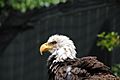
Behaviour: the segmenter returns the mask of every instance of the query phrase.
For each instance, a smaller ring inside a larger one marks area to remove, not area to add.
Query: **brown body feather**
[[[119,78],[112,74],[112,73],[109,68],[110,67],[108,67],[101,62],[96,59],[96,57],[92,57],[90,56],[81,58],[77,58],[73,60],[74,59],[68,59],[63,62],[61,62],[53,63],[53,62],[55,59],[53,55],[52,57],[48,59],[48,66],[49,72],[48,70],[49,76],[49,80],[120,80],[120,78]]]

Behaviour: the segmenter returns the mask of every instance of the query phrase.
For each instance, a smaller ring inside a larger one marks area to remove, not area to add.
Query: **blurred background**
[[[48,58],[49,54],[46,54],[42,56],[39,53],[39,48],[42,43],[46,42],[49,37],[50,36],[54,34],[62,34],[67,36],[71,38],[75,44],[75,45],[77,49],[77,56],[80,57],[86,56],[90,55],[97,56],[99,60],[103,62],[110,67],[120,63],[120,47],[115,47],[113,50],[109,51],[96,45],[99,39],[97,35],[103,32],[109,33],[112,32],[117,32],[118,36],[120,33],[120,0],[10,0],[4,1],[6,0],[1,0],[0,3],[0,80],[47,80],[48,78],[46,62],[47,58]],[[117,67],[118,74],[116,71],[115,73],[120,75],[120,71],[118,71],[120,68],[119,64]]]

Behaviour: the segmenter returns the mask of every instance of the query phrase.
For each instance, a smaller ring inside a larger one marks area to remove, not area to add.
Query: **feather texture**
[[[53,62],[55,58],[53,56],[52,58],[48,60],[48,66],[49,72],[48,70],[49,74],[49,80],[120,80],[120,78],[117,77],[113,74],[112,73],[110,70],[111,69],[102,63],[103,62],[98,61],[96,57],[93,57],[90,56],[86,57],[73,59],[69,59],[69,58],[64,61],[65,62],[60,62],[52,63],[52,60]]]
[[[68,58],[72,59],[76,58],[76,49],[75,51],[76,47],[74,45],[73,41],[68,38],[67,36],[59,35],[55,35],[51,36],[48,40],[47,43],[50,43],[56,41],[57,43],[53,46],[55,46],[52,50],[48,50],[52,53],[51,56],[54,56],[54,54],[56,59],[52,62],[64,62],[64,60],[66,60]]]

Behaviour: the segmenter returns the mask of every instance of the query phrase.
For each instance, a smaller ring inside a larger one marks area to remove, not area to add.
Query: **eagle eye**
[[[52,42],[48,43],[50,44],[56,44],[58,42],[54,41]]]

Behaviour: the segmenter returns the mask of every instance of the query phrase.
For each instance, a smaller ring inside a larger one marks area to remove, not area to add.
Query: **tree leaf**
[[[60,3],[60,0],[52,0],[52,3],[56,5],[56,4]]]

